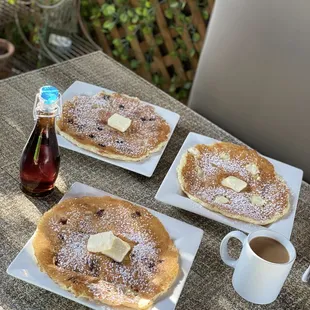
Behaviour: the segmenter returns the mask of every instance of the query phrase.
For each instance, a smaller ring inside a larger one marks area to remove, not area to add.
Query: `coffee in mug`
[[[254,253],[264,260],[274,263],[286,263],[290,260],[289,254],[285,247],[278,241],[274,239],[267,237],[256,237],[250,241],[250,246]]]
[[[271,230],[264,229],[256,231],[247,236],[243,233],[238,231],[234,231],[225,236],[221,244],[220,251],[221,257],[225,264],[234,268],[232,283],[234,288],[239,295],[249,301],[258,304],[268,304],[274,301],[279,294],[296,258],[296,253],[294,247],[290,241],[282,235]],[[239,259],[235,260],[229,256],[227,247],[229,239],[233,237],[239,239],[242,243],[242,250]]]

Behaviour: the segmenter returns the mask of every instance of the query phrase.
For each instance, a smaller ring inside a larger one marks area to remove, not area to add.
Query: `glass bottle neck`
[[[47,116],[49,117],[42,116],[38,116],[36,123],[36,126],[43,127],[43,128],[46,127],[54,128],[55,126],[56,115],[52,116]]]

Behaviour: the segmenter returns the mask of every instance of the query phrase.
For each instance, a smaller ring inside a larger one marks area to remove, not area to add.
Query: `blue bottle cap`
[[[59,96],[59,92],[57,88],[53,86],[48,85],[40,88],[40,96],[43,100],[45,104],[51,104],[58,100]]]

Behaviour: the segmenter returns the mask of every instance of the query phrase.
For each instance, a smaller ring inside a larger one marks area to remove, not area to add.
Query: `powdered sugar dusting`
[[[88,287],[89,289],[93,294],[96,299],[103,299],[112,302],[117,302],[121,304],[122,304],[126,302],[132,302],[132,299],[136,298],[135,297],[135,293],[132,291],[128,290],[125,286],[121,285],[116,285],[102,280],[98,281],[99,282],[89,284]]]
[[[89,236],[84,234],[78,233],[74,233],[72,234],[67,234],[64,238],[64,245],[57,254],[58,266],[63,268],[72,270],[78,272],[85,272],[87,269],[87,264],[91,256],[87,251],[86,245],[88,240]]]
[[[187,183],[189,193],[205,202],[216,206],[228,213],[249,218],[260,221],[265,221],[270,219],[276,215],[281,214],[288,204],[288,189],[285,183],[280,180],[273,171],[268,174],[268,177],[261,179],[260,174],[254,175],[249,172],[245,167],[250,163],[257,164],[256,158],[253,154],[244,152],[240,156],[235,153],[233,158],[228,159],[220,153],[213,150],[213,152],[206,152],[194,154],[191,152],[195,168],[187,172],[187,176],[191,183]],[[247,188],[243,191],[239,193],[231,189],[221,185],[221,180],[230,175],[239,178],[247,183]],[[257,195],[264,200],[263,206],[254,205],[251,201],[252,195]],[[216,196],[223,196],[230,200],[226,203],[221,203],[215,202]]]
[[[86,203],[77,206],[74,211],[69,211],[63,214],[61,219],[51,218],[49,224],[52,230],[59,235],[61,240],[59,249],[55,258],[55,264],[62,270],[74,271],[97,278],[98,280],[88,285],[95,297],[105,296],[111,298],[117,298],[119,301],[119,296],[137,295],[137,293],[151,294],[156,288],[152,282],[152,280],[156,274],[161,252],[156,240],[157,240],[148,226],[148,221],[153,216],[147,212],[135,211],[124,207],[121,202],[117,205],[113,204],[113,208],[108,208],[108,204],[104,206],[96,212],[87,211],[88,207]],[[127,242],[131,245],[131,250],[128,257],[121,263],[117,263],[105,255],[96,253],[91,253],[87,251],[87,244],[90,234],[112,230],[114,234]]]
[[[94,96],[81,95],[73,98],[73,100],[64,104],[62,119],[59,123],[61,129],[67,131],[75,137],[95,146],[104,152],[108,151],[126,155],[133,157],[138,157],[147,154],[160,144],[168,139],[167,122],[155,112],[153,107],[143,104],[139,99],[117,94],[107,95],[100,93]],[[131,126],[123,133],[107,125],[108,120],[115,112],[132,120]]]

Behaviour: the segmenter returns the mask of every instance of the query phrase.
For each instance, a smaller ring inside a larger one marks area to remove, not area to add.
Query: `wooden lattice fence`
[[[97,40],[102,47],[104,52],[120,61],[127,66],[135,70],[139,75],[156,84],[164,90],[172,93],[183,87],[189,91],[197,66],[200,52],[202,48],[208,22],[202,13],[204,9],[209,16],[212,10],[214,1],[210,1],[203,7],[194,0],[185,0],[182,9],[178,7],[172,8],[168,1],[151,0],[150,2],[156,18],[154,27],[149,32],[134,31],[124,23],[117,23],[108,31],[103,31],[102,25],[104,25],[106,18],[101,15],[99,19],[101,23],[94,23]],[[114,51],[115,47],[114,43],[128,36],[131,38],[129,44],[130,49],[128,57],[121,57]],[[129,3],[134,8],[139,6],[139,0],[130,0]],[[187,23],[182,22],[179,17],[182,10],[182,17],[186,16]],[[98,5],[101,7],[107,2],[104,0],[97,0]],[[131,66],[133,58],[139,65],[134,68]],[[178,98],[186,102],[186,95]],[[196,36],[196,41],[191,30],[194,29]],[[172,14],[167,17],[167,8]],[[152,51],[151,58],[148,52]]]

